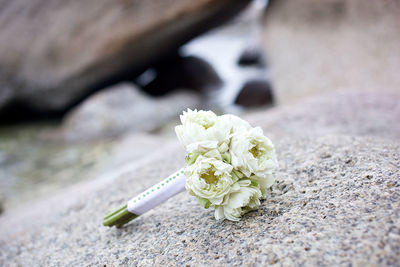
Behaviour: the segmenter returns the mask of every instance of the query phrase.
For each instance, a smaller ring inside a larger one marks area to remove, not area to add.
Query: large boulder
[[[67,2],[63,1],[35,0],[31,1],[21,0],[10,1],[0,0],[0,112],[7,106],[19,105],[41,112],[62,110],[80,100],[88,94],[128,75],[133,76],[138,74],[149,65],[161,57],[176,52],[177,48],[195,36],[223,22],[234,15],[247,5],[249,0],[230,1],[226,0],[200,0],[195,2],[188,0],[163,0],[141,1],[137,0],[121,1],[77,1]]]
[[[51,197],[44,198],[5,212],[0,219],[0,265],[36,265],[41,266],[68,265],[136,265],[140,266],[157,265],[294,265],[376,265],[382,266],[395,265],[400,261],[399,180],[400,148],[398,128],[388,125],[398,118],[398,105],[392,105],[399,98],[399,94],[387,94],[373,95],[360,93],[325,96],[324,105],[318,105],[323,97],[305,102],[306,107],[300,105],[248,115],[247,119],[262,126],[275,143],[281,167],[276,173],[277,181],[273,186],[268,199],[264,201],[259,209],[244,216],[241,222],[215,221],[212,211],[201,208],[195,199],[187,193],[183,193],[135,220],[122,229],[112,229],[101,226],[102,218],[105,212],[152,185],[184,164],[184,152],[177,141],[161,148],[149,157],[111,174],[67,188]],[[351,125],[358,125],[360,117],[367,126],[354,130]],[[352,104],[343,110],[342,99],[352,99]],[[317,120],[312,112],[305,113],[305,109],[319,111],[321,119]],[[375,113],[374,117],[368,121],[369,113],[364,113],[366,108]],[[397,108],[392,114],[386,110],[386,105]],[[355,104],[359,98],[372,100]],[[298,115],[311,119],[295,120]],[[382,131],[369,131],[378,126]],[[333,113],[343,114],[336,119]],[[375,124],[382,119],[384,124]]]

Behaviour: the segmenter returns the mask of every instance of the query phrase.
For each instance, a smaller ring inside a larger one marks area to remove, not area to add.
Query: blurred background
[[[0,0],[0,212],[54,192],[79,181],[92,179],[120,169],[127,164],[149,157],[170,142],[176,142],[173,127],[179,123],[179,116],[186,108],[211,109],[218,113],[245,114],[295,105],[306,98],[334,91],[400,91],[400,0],[371,1],[357,0],[282,0],[278,1],[254,0],[142,0],[92,1]]]

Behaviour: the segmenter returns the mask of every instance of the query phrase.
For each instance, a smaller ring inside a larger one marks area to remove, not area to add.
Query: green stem
[[[121,206],[117,209],[116,209],[113,211],[107,214],[104,218],[104,219],[108,218],[126,208],[127,208],[127,204]]]
[[[104,217],[103,224],[104,226],[108,226],[110,227],[115,226],[118,228],[122,227],[125,224],[138,217],[138,215],[131,213],[127,210],[127,205],[124,205],[119,208],[108,214]]]
[[[153,206],[161,203],[169,198],[185,189],[182,179],[184,179],[184,169],[181,169],[176,172],[140,194],[136,197],[130,200],[137,205],[144,204],[139,201],[144,198],[151,196],[157,198],[157,194],[159,194],[161,188],[166,188],[171,191],[167,194],[158,195],[159,198],[155,201]],[[128,211],[127,204],[125,204],[105,215],[103,222],[103,226],[108,226],[110,227],[115,226],[119,228],[139,216],[135,214]],[[174,182],[177,182],[179,186],[177,188],[176,186],[168,187],[174,184]],[[151,206],[146,208],[152,208]]]

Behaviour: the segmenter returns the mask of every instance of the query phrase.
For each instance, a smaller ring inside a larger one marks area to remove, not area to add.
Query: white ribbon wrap
[[[184,169],[180,169],[180,170],[170,176],[152,187],[141,193],[137,196],[128,201],[127,206],[128,211],[132,213],[137,215],[141,215],[161,204],[173,196],[185,190],[185,183],[186,179],[184,175]]]

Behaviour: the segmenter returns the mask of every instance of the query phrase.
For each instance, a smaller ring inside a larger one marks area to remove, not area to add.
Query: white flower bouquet
[[[214,208],[216,220],[226,219],[233,221],[238,221],[244,213],[257,208],[260,204],[260,200],[266,197],[267,190],[274,182],[273,172],[278,166],[274,147],[271,141],[263,135],[262,129],[258,127],[253,128],[245,121],[234,115],[226,115],[218,116],[210,111],[189,110],[180,116],[182,125],[176,126],[175,130],[179,140],[185,148],[188,154],[186,158],[187,166],[162,181],[129,201],[127,204],[105,216],[104,221],[105,226],[115,226],[119,227],[165,201],[174,195],[186,189],[191,195],[195,196],[201,205],[205,208]]]

